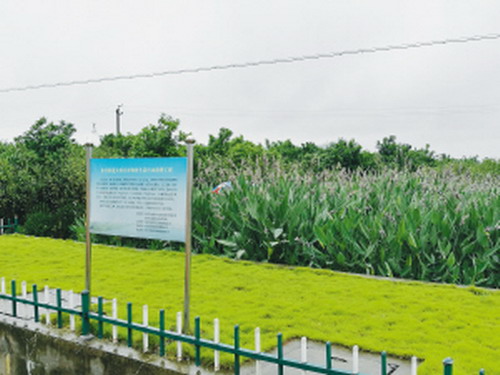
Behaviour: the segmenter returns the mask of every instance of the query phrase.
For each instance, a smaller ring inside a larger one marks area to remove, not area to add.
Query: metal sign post
[[[184,292],[184,303],[183,326],[183,333],[188,335],[190,324],[190,289],[191,267],[191,233],[192,211],[192,199],[193,177],[193,163],[194,145],[195,141],[191,139],[186,140],[187,148],[187,183],[186,206],[186,215],[185,238],[185,269]]]
[[[90,165],[90,161],[92,156],[92,152],[93,144],[85,144],[86,150],[86,219],[85,223],[86,235],[86,258],[85,266],[86,264],[85,283],[85,287],[86,291],[90,294],[91,290],[91,248],[90,225]]]

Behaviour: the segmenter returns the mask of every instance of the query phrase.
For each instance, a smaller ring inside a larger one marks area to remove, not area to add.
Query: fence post
[[[182,314],[181,312],[177,312],[176,318],[176,322],[177,334],[182,334]],[[177,361],[179,361],[179,363],[182,359],[182,343],[181,341],[177,341]]]
[[[326,368],[329,370],[333,369],[332,368],[332,359],[331,361],[332,356],[331,347],[331,343],[328,341],[326,344],[325,350],[326,360]]]
[[[200,317],[195,317],[195,363],[198,368],[201,364],[200,353],[201,348],[199,343],[200,341],[201,332],[200,321]]]
[[[37,324],[39,321],[39,315],[38,296],[38,291],[37,286],[38,285],[34,284],[32,286],[33,299],[34,311],[34,319]]]
[[[26,281],[22,281],[21,288],[22,286],[22,298],[27,298],[27,285]]]
[[[444,375],[452,375],[453,371],[452,370],[453,364],[453,360],[450,358],[445,358],[447,359],[443,360],[444,370]]]
[[[17,215],[15,215],[14,220],[14,233],[17,233],[18,223],[18,219]]]
[[[143,324],[146,328],[147,327],[149,323],[148,314],[148,305],[143,305]],[[147,352],[148,351],[149,343],[149,337],[147,333],[143,333],[143,352]]]
[[[485,375],[485,371],[486,370],[482,369],[479,371],[479,375]]]
[[[301,337],[301,362],[303,363],[307,363],[307,338],[305,337]],[[305,372],[307,371],[303,370],[300,372],[304,375],[307,373]],[[331,354],[330,352],[330,356],[331,358]],[[330,349],[331,351],[331,348]]]
[[[219,342],[220,344],[220,330],[219,319],[215,318],[214,321],[214,342],[218,344]],[[218,371],[220,368],[220,355],[219,351],[215,350],[214,351],[214,371]]]
[[[45,304],[49,304],[50,300],[49,293],[49,289],[47,285],[45,285],[44,290],[44,302]],[[45,314],[45,318],[47,326],[48,325],[50,325],[50,309],[46,308],[44,310]]]
[[[70,290],[69,293],[68,304],[69,302],[69,308],[72,309],[75,307],[74,295],[73,290]],[[70,314],[69,317],[70,325],[70,329],[71,331],[75,331],[75,316],[74,314]]]
[[[103,324],[102,320],[103,314],[103,299],[100,295],[98,298],[98,318],[99,316],[98,325],[98,338],[101,339],[102,339],[103,335]]]
[[[417,368],[418,364],[417,361],[417,357],[413,356],[412,355],[411,362],[411,375],[417,375]]]
[[[133,334],[131,324],[132,326],[132,303],[128,302],[127,305],[127,345],[128,347],[132,347],[133,341]]]
[[[6,294],[6,290],[5,277],[2,277],[0,280],[0,289],[2,294]]]
[[[384,350],[381,354],[381,375],[387,375],[387,354]]]
[[[115,321],[118,317],[117,301],[115,297],[112,301],[112,316]],[[113,343],[117,343],[118,341],[118,330],[116,325],[113,325],[112,330],[112,339]]]
[[[240,362],[239,347],[240,343],[239,332],[239,325],[235,325],[234,328],[234,351],[235,349],[234,358],[234,374],[236,375],[240,375]]]
[[[284,371],[284,367],[282,362],[283,358],[283,348],[282,337],[282,333],[278,333],[277,338],[277,346],[278,366],[278,375],[283,375]]]
[[[258,327],[256,328],[255,329],[255,351],[259,353],[261,352],[261,341],[260,328]],[[260,375],[261,373],[260,366],[260,362],[261,361],[257,360],[255,362],[255,373],[256,375]]]
[[[3,235],[4,233],[4,218],[0,218],[0,235]]]
[[[61,289],[59,288],[57,289],[56,290],[57,310],[57,322],[58,328],[62,328],[63,327],[62,310],[62,304]]]
[[[89,294],[88,290],[84,290],[81,294],[82,314],[82,335],[85,336],[89,335],[90,324],[89,319]]]
[[[165,311],[166,310],[162,309],[159,312],[159,325],[160,333],[163,334],[163,333],[165,329]],[[160,355],[162,358],[165,354],[165,338],[161,335],[159,339],[159,345]]]
[[[12,313],[13,317],[15,317],[17,316],[17,312],[16,295],[16,282],[17,281],[13,280],[11,282],[11,286],[12,304]]]
[[[356,345],[354,345],[352,351],[352,370],[353,374],[358,374],[359,372],[359,347]]]

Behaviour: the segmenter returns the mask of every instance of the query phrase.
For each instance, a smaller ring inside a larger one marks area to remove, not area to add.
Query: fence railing
[[[16,217],[15,216],[14,220],[9,219],[5,220],[4,218],[0,218],[0,235],[2,235],[8,233],[16,233],[19,224],[18,223],[18,218]]]
[[[22,283],[21,297],[19,297],[16,281],[12,280],[10,284],[10,294],[6,290],[5,278],[0,278],[0,301],[5,300],[10,301],[10,311],[0,311],[1,313],[14,317],[18,317],[18,304],[32,306],[32,317],[35,322],[40,322],[41,315],[45,314],[47,323],[51,322],[48,311],[54,311],[56,315],[56,324],[58,328],[63,328],[63,313],[69,314],[71,329],[75,330],[75,317],[81,320],[81,335],[86,336],[90,334],[92,320],[97,323],[95,330],[98,338],[102,339],[104,335],[104,324],[110,324],[113,328],[113,341],[117,342],[117,327],[122,327],[126,329],[126,340],[128,348],[133,346],[133,332],[139,332],[143,334],[143,345],[145,352],[148,347],[148,335],[157,336],[159,341],[158,354],[162,358],[166,355],[165,340],[177,341],[177,360],[182,360],[182,343],[192,345],[194,349],[194,362],[197,366],[201,366],[201,348],[206,348],[214,351],[214,370],[219,370],[219,352],[224,352],[233,355],[233,367],[235,375],[239,375],[243,358],[255,360],[255,374],[260,375],[260,362],[265,362],[277,365],[277,375],[283,375],[286,367],[298,369],[314,374],[343,375],[363,375],[359,371],[358,346],[353,346],[353,366],[351,372],[332,368],[332,350],[330,342],[325,343],[325,356],[324,365],[308,363],[305,359],[304,351],[302,351],[302,361],[285,358],[283,351],[283,338],[281,333],[277,333],[277,355],[260,352],[260,330],[256,328],[256,350],[247,349],[240,346],[240,332],[238,324],[234,326],[233,344],[219,343],[219,323],[217,318],[214,322],[214,341],[201,338],[201,320],[197,316],[194,321],[194,336],[181,333],[181,313],[177,314],[177,331],[165,330],[165,310],[159,310],[159,327],[148,326],[147,305],[143,311],[143,324],[135,323],[132,318],[132,303],[127,303],[127,320],[117,318],[116,300],[113,300],[113,308],[112,317],[105,315],[103,307],[105,300],[101,297],[97,297],[97,311],[90,311],[91,302],[89,294],[86,290],[81,293],[81,309],[76,308],[71,293],[68,306],[63,306],[62,293],[61,289],[56,289],[55,304],[49,303],[48,292],[48,286],[43,290],[43,301],[38,300],[40,293],[36,284],[32,285],[31,300],[28,296],[26,282]],[[443,361],[443,375],[453,375],[453,361],[450,357]],[[385,351],[380,354],[381,364],[380,375],[388,375],[387,355]],[[417,375],[417,362],[416,357],[412,357],[411,364],[411,375]],[[485,375],[485,371],[481,369],[478,375]]]

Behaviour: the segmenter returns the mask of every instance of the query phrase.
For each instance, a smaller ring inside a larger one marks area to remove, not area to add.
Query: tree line
[[[41,118],[12,142],[0,142],[0,217],[18,217],[24,233],[61,238],[74,238],[84,213],[85,201],[85,147],[74,140],[76,129],[73,124],[63,121],[56,123]],[[263,144],[257,144],[246,139],[242,136],[235,136],[230,129],[221,128],[217,135],[210,135],[207,144],[197,143],[195,147],[196,163],[195,172],[215,164],[220,168],[229,169],[236,176],[239,168],[256,165],[265,160],[275,161],[281,168],[293,168],[317,172],[340,169],[350,172],[376,173],[387,168],[414,171],[423,168],[451,168],[460,173],[483,173],[500,174],[500,161],[492,159],[480,161],[476,158],[455,159],[443,154],[438,155],[427,146],[420,149],[397,141],[396,136],[388,136],[377,142],[377,152],[366,151],[354,140],[340,139],[325,146],[320,146],[310,142],[297,145],[288,140],[280,141],[267,141]],[[156,124],[150,124],[137,133],[124,135],[108,134],[101,137],[99,145],[95,145],[93,156],[97,158],[116,157],[160,157],[185,155],[184,141],[192,135],[180,130],[180,121],[167,115],[161,115]],[[211,182],[214,186],[220,182],[220,174],[214,173]]]

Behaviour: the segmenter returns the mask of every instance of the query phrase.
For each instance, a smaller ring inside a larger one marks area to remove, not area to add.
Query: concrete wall
[[[167,375],[180,374],[180,372],[153,364],[106,350],[101,347],[97,348],[91,343],[75,337],[71,338],[60,336],[55,336],[48,333],[0,321],[0,375],[133,375]]]

